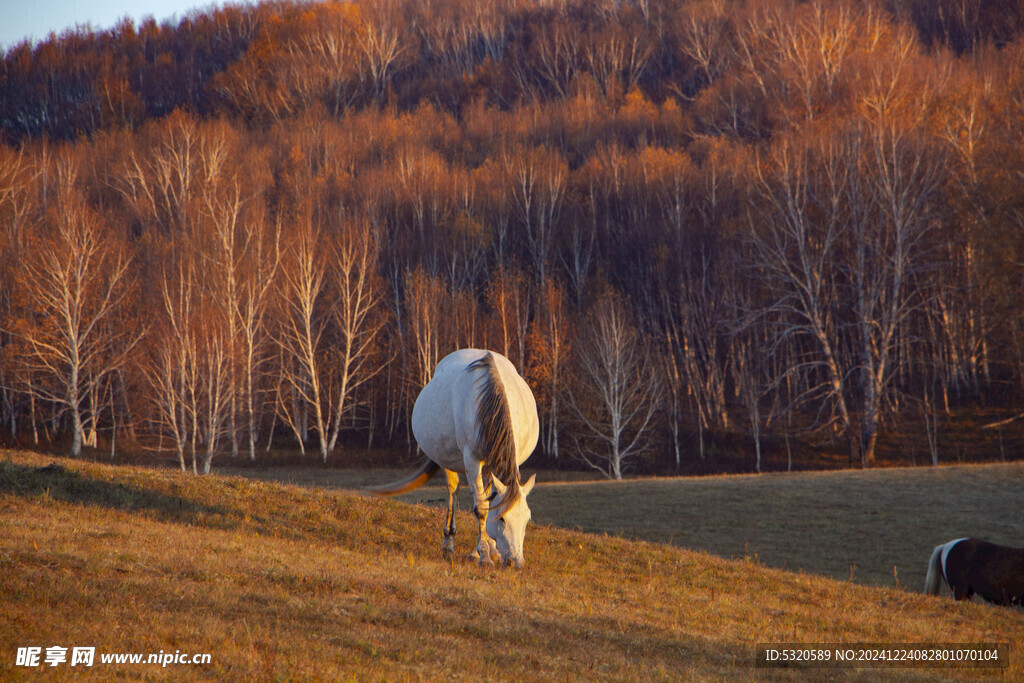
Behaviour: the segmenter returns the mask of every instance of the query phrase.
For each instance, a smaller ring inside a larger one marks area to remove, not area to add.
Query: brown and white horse
[[[411,420],[414,437],[427,459],[413,475],[402,481],[368,490],[379,495],[393,495],[416,489],[442,468],[446,470],[448,486],[448,510],[442,548],[447,555],[454,552],[455,504],[460,472],[464,472],[473,494],[479,526],[477,546],[471,556],[483,565],[497,561],[520,568],[524,563],[523,546],[526,526],[532,516],[525,499],[534,486],[535,476],[521,484],[519,467],[533,452],[539,436],[539,423],[535,400],[529,387],[508,359],[498,353],[474,349],[463,349],[448,355],[438,363],[433,376],[416,399]]]
[[[942,579],[947,584],[956,600],[970,599],[975,592],[987,601],[995,604],[1024,606],[1024,549],[1008,547],[973,538],[960,538],[935,547],[930,559],[925,586],[925,594],[938,595]]]

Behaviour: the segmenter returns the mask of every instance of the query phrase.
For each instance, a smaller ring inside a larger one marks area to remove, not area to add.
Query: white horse
[[[482,564],[490,564],[497,561],[520,568],[524,565],[523,544],[526,526],[532,515],[525,499],[535,484],[535,474],[524,485],[520,481],[519,467],[532,453],[538,440],[539,424],[535,400],[529,387],[508,359],[497,353],[475,349],[464,349],[451,353],[438,363],[433,377],[417,397],[412,414],[412,431],[427,460],[411,477],[399,482],[369,490],[381,495],[393,495],[413,490],[423,484],[441,468],[446,470],[448,489],[448,508],[442,548],[446,554],[454,554],[455,506],[460,472],[465,472],[475,503],[474,511],[479,521],[479,534],[476,547],[470,557]]]

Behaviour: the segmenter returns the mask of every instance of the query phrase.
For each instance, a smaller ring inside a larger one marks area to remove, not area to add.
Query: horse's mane
[[[477,414],[479,425],[478,438],[486,468],[504,485],[508,488],[498,510],[498,514],[504,514],[520,497],[520,481],[511,416],[504,388],[493,354],[489,353],[469,365],[468,370],[481,369],[485,370],[477,404]]]

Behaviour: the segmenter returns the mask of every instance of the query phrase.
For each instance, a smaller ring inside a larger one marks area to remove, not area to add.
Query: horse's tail
[[[499,514],[504,514],[520,496],[520,482],[516,450],[510,410],[505,390],[493,354],[489,352],[484,356],[469,365],[468,370],[483,369],[485,373],[477,402],[477,415],[479,426],[478,441],[483,461],[489,470],[508,489],[500,504]]]
[[[389,484],[364,488],[365,491],[381,496],[391,496],[400,494],[417,489],[425,483],[435,474],[441,469],[438,464],[429,459],[425,458],[418,470],[405,479]]]
[[[934,550],[929,561],[927,574],[925,582],[924,593],[930,595],[939,595],[942,578],[941,556],[944,545],[938,545]]]

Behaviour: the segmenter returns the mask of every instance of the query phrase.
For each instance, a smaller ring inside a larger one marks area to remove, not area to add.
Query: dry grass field
[[[1024,547],[1024,462],[1000,464],[644,479],[609,481],[575,475],[584,481],[550,481],[566,474],[538,472],[539,484],[529,499],[535,523],[675,545],[734,559],[754,559],[766,565],[862,583],[920,590],[924,583],[926,564],[935,545],[962,536],[976,536],[1007,545]],[[386,470],[238,469],[234,473],[310,486],[351,489],[399,478],[404,473]],[[444,505],[443,477],[436,477],[427,486],[399,498],[403,501]],[[464,510],[473,507],[467,487],[460,489],[460,504]]]
[[[44,468],[53,459],[19,452],[0,452],[0,680],[38,680],[42,671],[15,665],[16,650],[28,646],[95,646],[98,662],[87,670],[56,668],[44,673],[73,679],[250,680],[356,679],[361,680],[741,680],[802,677],[806,673],[756,667],[756,642],[862,643],[947,642],[1012,644],[1009,665],[1001,670],[828,669],[811,672],[820,678],[933,680],[937,677],[1019,680],[1023,677],[1024,611],[932,598],[898,588],[867,586],[766,566],[760,553],[736,561],[676,546],[555,528],[550,521],[561,503],[586,499],[607,510],[613,501],[640,498],[627,487],[659,483],[545,485],[534,492],[537,523],[527,535],[527,568],[520,572],[482,569],[468,563],[443,561],[439,552],[441,511],[434,507],[365,497],[351,492],[217,476],[197,478],[166,471],[58,460],[59,468]],[[99,664],[100,653],[210,652],[209,665]],[[726,509],[680,508],[681,494],[663,505],[673,513],[701,512],[706,522],[732,514]],[[793,526],[806,545],[819,543],[820,526]],[[470,516],[462,512],[460,548],[469,549]],[[697,520],[688,527],[693,539],[709,533]],[[825,514],[839,520],[854,515],[841,506]],[[566,523],[586,528],[600,518],[593,515]],[[639,526],[608,529],[635,536]],[[696,486],[688,480],[673,480],[664,485]]]

